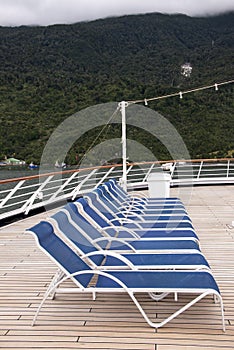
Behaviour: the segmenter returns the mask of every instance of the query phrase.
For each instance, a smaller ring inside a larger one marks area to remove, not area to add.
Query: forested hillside
[[[147,98],[176,92],[233,79],[234,73],[233,61],[234,43],[234,12],[216,17],[193,18],[182,15],[151,14],[120,17],[70,25],[57,25],[45,27],[0,27],[0,157],[14,155],[18,158],[38,162],[46,142],[53,131],[65,118],[86,107],[105,102]],[[177,97],[151,103],[149,106],[165,116],[177,129],[183,138],[192,157],[220,157],[234,154],[233,83],[219,88],[217,92],[209,90],[186,95],[182,100]],[[168,155],[163,148],[139,131],[135,135],[156,153],[157,159],[166,159]],[[82,147],[74,146],[67,159],[70,164],[75,163],[75,153],[84,153],[98,129],[83,138]],[[181,64],[189,62],[193,69],[190,78],[181,75]],[[114,131],[118,137],[120,131],[115,128],[101,137],[113,137]]]

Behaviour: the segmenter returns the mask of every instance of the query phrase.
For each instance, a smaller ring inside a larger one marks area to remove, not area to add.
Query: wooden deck
[[[93,302],[90,295],[72,294],[60,295],[54,300],[47,300],[39,316],[36,326],[31,327],[32,318],[46,288],[56,270],[54,264],[37,248],[33,236],[24,233],[24,229],[36,224],[41,218],[46,217],[48,213],[32,217],[0,229],[0,349],[90,349],[112,349],[182,350],[211,349],[234,349],[234,229],[230,229],[225,225],[231,223],[234,219],[234,186],[217,186],[213,187],[197,187],[193,189],[191,200],[187,208],[201,242],[202,250],[209,262],[221,290],[225,307],[226,333],[222,333],[219,306],[212,303],[212,298],[207,298],[197,304],[164,327],[156,330],[148,326],[133,304],[126,295],[98,295],[97,300]],[[151,301],[147,295],[143,294],[139,296],[150,316],[159,318],[172,311],[185,301],[186,297],[180,297],[177,303],[173,301],[172,296],[161,302],[157,303]],[[171,194],[176,195],[177,189],[172,189]]]

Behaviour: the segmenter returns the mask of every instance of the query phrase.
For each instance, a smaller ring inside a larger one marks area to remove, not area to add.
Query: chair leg
[[[163,299],[171,293],[165,292],[167,293],[155,293],[151,292],[147,294],[154,300],[157,301],[159,301]]]
[[[37,317],[44,303],[49,296],[49,295],[55,291],[52,290],[56,288],[55,287],[54,285],[52,286],[50,285],[48,289],[47,289],[41,302],[39,305],[34,317],[31,325],[34,326],[36,322]]]
[[[135,304],[142,315],[143,317],[150,326],[154,328],[158,328],[163,326],[170,321],[176,317],[196,303],[208,295],[211,294],[211,291],[207,291],[201,294],[181,308],[167,318],[163,320],[163,321],[159,323],[155,323],[151,321],[148,317],[140,304],[136,298],[133,292],[128,291],[128,293],[132,300]],[[214,293],[217,297],[220,303],[221,312],[222,326],[224,333],[225,331],[225,322],[224,315],[222,298],[221,297],[218,293],[214,292]]]
[[[64,273],[59,269],[58,269],[51,282],[49,285],[48,289],[52,288],[56,284],[64,277]],[[56,294],[56,290],[54,289],[53,293],[51,293],[51,300],[54,300]]]
[[[58,269],[56,273],[48,287],[40,304],[39,305],[32,322],[32,326],[34,326],[36,322],[37,317],[44,303],[49,296],[51,296],[52,301],[53,300],[55,296],[57,287],[60,283],[60,281],[64,279],[64,274],[62,270]]]

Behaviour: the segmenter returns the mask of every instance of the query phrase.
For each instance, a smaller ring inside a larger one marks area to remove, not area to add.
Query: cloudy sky
[[[48,25],[58,23],[71,23],[90,20],[112,16],[118,16],[128,14],[134,14],[152,12],[175,13],[183,13],[192,16],[202,16],[216,14],[232,10],[234,10],[234,0],[0,0],[0,25],[4,26],[33,25],[31,24]]]

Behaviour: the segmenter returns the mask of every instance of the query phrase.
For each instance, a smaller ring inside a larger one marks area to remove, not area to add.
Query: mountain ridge
[[[88,106],[106,102],[147,98],[229,80],[233,77],[233,34],[234,12],[219,16],[203,17],[191,17],[184,15],[169,15],[154,13],[109,18],[73,24],[33,27],[24,26],[18,27],[0,27],[0,91],[1,95],[0,112],[1,133],[0,144],[1,157],[15,153],[18,157],[28,160],[39,161],[45,144],[53,130],[68,116]],[[167,117],[177,129],[183,138],[193,158],[202,156],[207,157],[214,155],[224,156],[234,147],[233,134],[233,86],[227,86],[219,89],[218,94],[200,93],[187,96],[181,101],[175,98],[155,103],[150,103],[150,107]],[[83,154],[94,136],[92,133],[84,139],[82,149],[78,149],[76,144],[68,156],[68,163],[75,163],[75,153]],[[152,140],[145,140],[146,146],[152,148],[158,159],[165,159],[168,155],[162,147]],[[187,61],[191,63],[193,70],[189,80],[181,75],[181,65]],[[115,130],[102,137],[113,137],[120,130]]]

